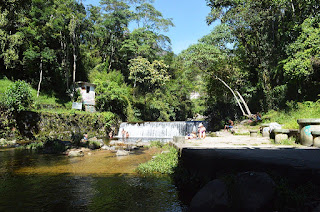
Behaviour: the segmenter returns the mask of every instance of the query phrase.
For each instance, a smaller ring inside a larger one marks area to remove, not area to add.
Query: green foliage
[[[19,149],[22,150],[32,150],[40,152],[41,151],[45,153],[55,154],[60,153],[61,153],[67,150],[68,147],[60,141],[47,138],[45,138],[45,141],[41,141],[29,143],[30,144],[20,146]]]
[[[319,118],[320,110],[320,102],[319,100],[316,102],[311,102],[309,101],[300,103],[298,102],[290,102],[286,105],[289,107],[285,110],[278,111],[272,110],[265,114],[262,118],[262,120],[263,120],[267,119],[269,123],[270,122],[276,122],[282,125],[284,125],[283,128],[290,129],[298,129],[299,127],[298,122],[297,124],[297,119],[312,118]]]
[[[42,150],[44,146],[44,142],[33,142],[31,143],[26,145],[20,146],[19,145],[18,149],[23,150],[34,150],[38,151]]]
[[[90,141],[90,139],[87,143],[87,147],[89,147],[91,149],[99,149],[101,146],[100,142],[96,141]]]
[[[34,109],[44,111],[55,111],[65,113],[71,108],[70,95],[71,84],[74,80],[81,81],[89,81],[97,84],[97,110],[102,111],[107,111],[120,116],[122,120],[183,120],[190,115],[191,105],[187,97],[189,92],[186,87],[180,93],[180,89],[188,86],[188,82],[184,80],[183,84],[174,85],[170,77],[176,74],[178,70],[172,67],[174,55],[170,48],[170,39],[161,33],[173,26],[171,19],[164,18],[162,14],[149,1],[141,0],[128,1],[116,0],[102,0],[99,6],[90,6],[86,9],[81,2],[72,0],[54,0],[50,1],[40,0],[28,0],[26,1],[9,1],[1,5],[0,28],[1,61],[0,66],[5,68],[0,70],[0,74],[13,79],[26,79],[35,88],[41,89],[41,95],[35,100]],[[149,61],[146,74],[141,77],[144,81],[139,84],[137,89],[132,89],[131,85],[135,87],[131,79],[128,65],[130,60],[139,56],[145,58]],[[129,32],[128,27],[131,22],[138,22],[138,27]],[[36,95],[38,91],[33,90],[32,94]],[[82,113],[76,111],[68,111],[74,113]],[[143,101],[147,98],[148,102]]]
[[[166,152],[162,153],[156,155],[155,158],[148,162],[143,164],[140,164],[137,169],[137,172],[143,174],[152,174],[156,173],[167,174],[171,174],[174,172],[174,168],[176,168],[178,164],[178,152],[174,147],[170,147],[168,151],[170,152]]]
[[[103,111],[108,111],[116,114],[120,116],[124,121],[126,118],[126,110],[128,105],[130,104],[129,99],[130,93],[129,89],[123,81],[123,77],[121,73],[116,71],[106,73],[106,71],[103,71],[104,74],[99,74],[101,73],[96,74],[95,85],[96,83],[96,106],[98,110]]]
[[[163,147],[163,143],[160,141],[151,141],[150,144],[150,149],[151,147],[162,148]]]
[[[286,145],[295,146],[299,146],[299,143],[298,145],[296,139],[291,137],[292,138],[282,140],[278,143],[274,143],[276,142],[272,139],[271,140],[273,144],[278,145]]]
[[[13,83],[13,82],[5,77],[6,78],[0,79],[0,85],[1,83],[0,90],[0,99],[3,94],[4,94],[8,87],[12,85]]]
[[[31,93],[31,89],[29,85],[26,82],[18,80],[9,86],[6,90],[1,100],[3,104],[9,111],[18,112],[29,109],[31,105],[33,102],[33,97]]]
[[[307,18],[301,25],[302,31],[300,35],[295,42],[289,45],[287,49],[287,52],[289,56],[288,58],[284,60],[284,75],[289,83],[291,96],[295,97],[297,100],[301,100],[301,94],[310,97],[315,98],[319,93],[317,90],[319,83],[320,55],[320,51],[319,47],[320,43],[320,25],[317,18]]]

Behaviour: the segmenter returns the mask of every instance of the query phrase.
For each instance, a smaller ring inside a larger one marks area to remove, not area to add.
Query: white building
[[[78,109],[82,109],[82,104],[84,105],[86,111],[93,112],[95,112],[95,89],[96,85],[91,83],[79,81],[80,82],[76,82],[76,90],[79,90],[81,95],[82,103],[76,103],[73,104],[73,108]]]
[[[198,92],[192,92],[190,93],[190,97],[191,101],[193,99],[199,99],[200,97],[200,93]]]

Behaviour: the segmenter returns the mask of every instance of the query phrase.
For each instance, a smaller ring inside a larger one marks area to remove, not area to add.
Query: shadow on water
[[[160,177],[142,176],[137,175],[134,170],[139,163],[148,161],[151,157],[147,150],[139,155],[133,155],[122,157],[113,157],[114,154],[107,151],[93,151],[92,155],[88,155],[78,158],[69,158],[65,156],[49,155],[43,155],[11,150],[0,150],[0,211],[186,211],[187,207],[180,202],[176,188],[169,177],[165,176]]]

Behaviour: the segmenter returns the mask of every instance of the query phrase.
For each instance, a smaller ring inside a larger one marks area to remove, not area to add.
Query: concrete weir
[[[184,168],[195,174],[199,177],[204,177],[214,179],[223,173],[231,173],[243,171],[260,171],[267,172],[281,176],[286,177],[294,182],[306,182],[311,181],[319,185],[320,169],[320,149],[313,147],[275,145],[271,143],[269,139],[265,137],[260,137],[238,136],[225,133],[217,137],[208,137],[204,139],[184,139],[184,137],[174,137],[172,144],[180,150],[181,156],[180,160]]]

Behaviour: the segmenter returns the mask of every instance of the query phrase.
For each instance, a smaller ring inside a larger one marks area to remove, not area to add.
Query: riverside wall
[[[75,135],[81,136],[85,133],[87,133],[91,136],[102,137],[107,136],[111,129],[115,129],[118,124],[119,126],[119,121],[113,117],[102,114],[95,113],[89,114],[65,113],[39,112],[25,111],[14,116],[8,113],[2,112],[0,118],[0,135],[2,138],[15,139],[36,139],[46,137],[69,140]]]

